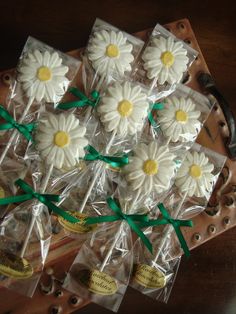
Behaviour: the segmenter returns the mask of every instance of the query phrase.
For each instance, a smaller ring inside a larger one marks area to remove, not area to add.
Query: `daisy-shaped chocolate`
[[[65,75],[69,69],[67,66],[62,65],[62,60],[59,56],[57,52],[50,54],[47,50],[43,53],[38,50],[34,50],[33,52],[28,54],[25,58],[23,58],[22,62],[18,69],[19,74],[17,79],[22,83],[22,87],[28,97],[34,99],[39,102],[43,100],[50,103],[57,103],[61,98],[65,92],[69,82]]]
[[[92,62],[93,68],[97,71],[99,75],[107,75],[113,72],[118,73],[118,75],[123,76],[126,71],[128,72],[131,71],[131,64],[134,58],[131,52],[133,48],[132,44],[127,43],[127,39],[122,32],[109,31],[105,30],[95,32],[88,45],[88,59]]]
[[[137,85],[133,85],[129,82],[121,83],[117,82],[113,85],[108,87],[106,94],[101,100],[101,103],[98,108],[98,112],[100,113],[100,118],[105,127],[107,132],[115,131],[117,135],[121,136],[132,135],[138,131],[142,129],[149,105],[147,99],[147,95],[142,91],[141,87]]]
[[[131,188],[133,191],[140,190],[143,194],[148,194],[154,191],[159,194],[167,190],[170,186],[172,177],[174,176],[176,166],[174,161],[175,155],[170,152],[169,151],[167,146],[161,146],[156,142],[152,141],[147,145],[142,143],[138,145],[134,151],[134,156],[129,158],[129,163],[124,169],[127,181],[130,183]]]
[[[210,163],[208,157],[202,152],[198,153],[197,151],[192,152],[188,151],[186,157],[177,173],[176,177],[175,184],[179,189],[183,193],[187,193],[188,196],[205,197],[211,190],[212,192],[212,187],[215,182],[214,178],[215,176],[211,173],[214,169],[214,164]]]
[[[85,153],[84,148],[88,143],[87,139],[84,136],[86,132],[86,128],[79,125],[79,120],[72,114],[67,115],[63,114],[57,115],[49,113],[46,119],[42,119],[39,123],[37,130],[36,137],[37,149],[39,150],[42,157],[46,162],[48,164],[53,164],[57,169],[66,168],[70,168],[76,165],[80,157],[84,157]]]
[[[186,71],[188,62],[189,60],[187,56],[187,50],[183,47],[183,43],[179,41],[176,42],[172,37],[165,38],[161,37],[159,38],[154,38],[149,46],[145,50],[141,58],[144,60],[144,68],[147,72],[147,78],[152,79],[157,78],[157,82],[162,85],[166,82],[170,84],[179,83],[183,77],[183,73]]]
[[[181,142],[192,141],[196,138],[201,127],[201,122],[197,119],[201,116],[201,112],[195,109],[195,105],[190,98],[185,99],[184,97],[178,98],[174,96],[166,99],[164,109],[158,112],[158,121],[162,130],[163,134],[168,137],[174,142],[181,141]]]

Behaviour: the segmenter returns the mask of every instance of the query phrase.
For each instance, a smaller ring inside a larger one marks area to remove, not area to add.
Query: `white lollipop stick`
[[[117,232],[114,240],[110,247],[110,248],[106,255],[100,268],[101,273],[104,269],[112,253],[113,249],[114,249],[117,242],[122,232],[124,221],[123,221],[120,226],[118,232]],[[131,210],[137,201],[140,195],[140,190],[137,190],[137,192],[134,198],[130,207],[130,211]]]
[[[86,111],[83,124],[86,125],[88,122],[90,116],[94,108],[90,106],[89,107]],[[105,80],[106,75],[104,74],[103,74],[100,79],[96,87],[95,86],[95,90],[99,92],[100,89],[102,84]],[[94,81],[92,84],[93,86]]]
[[[38,204],[35,206],[39,206],[35,212],[33,208],[33,213],[29,228],[24,242],[21,251],[20,257],[23,257],[25,254],[26,249],[32,232],[37,217],[40,213],[43,205],[42,204]],[[53,164],[51,164],[49,169],[46,174],[46,175],[43,180],[42,186],[40,190],[41,193],[44,193],[46,189],[53,169]]]
[[[168,136],[167,141],[165,145],[168,146],[171,140],[171,137],[169,137]]]
[[[1,155],[0,160],[0,165],[1,165],[7,154],[10,147],[11,147],[11,143],[13,142],[16,137],[18,133],[19,132],[15,129],[12,134],[4,150]],[[28,102],[27,106],[26,106],[22,115],[18,122],[18,123],[22,123],[26,116],[35,98],[31,97]]]
[[[167,238],[170,234],[172,231],[172,227],[173,226],[169,225],[164,229],[164,233],[161,241],[159,245],[157,253],[155,257],[152,262],[154,264],[156,263],[163,249],[166,244]],[[188,189],[185,193],[174,214],[174,219],[178,219],[177,218],[181,211],[183,205],[187,196],[188,192]]]
[[[148,94],[149,97],[156,84],[158,80],[158,77],[155,77],[152,81]]]
[[[88,121],[91,115],[93,108],[90,106],[86,111],[84,119],[83,124],[84,125],[86,126],[88,123]]]
[[[104,72],[103,74],[100,78],[98,82],[96,87],[95,88],[98,92],[101,88],[101,87],[105,80],[108,75],[108,71],[106,74]]]
[[[98,168],[96,173],[92,180],[86,193],[83,200],[81,205],[80,208],[79,212],[82,213],[89,197],[97,179],[101,173],[103,168],[103,162],[101,161],[102,162],[98,162]],[[106,154],[108,153],[111,147],[115,137],[116,133],[117,132],[113,132],[111,136],[110,140],[106,148],[105,153]]]

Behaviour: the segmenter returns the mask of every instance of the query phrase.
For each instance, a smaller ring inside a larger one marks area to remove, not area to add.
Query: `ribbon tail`
[[[29,141],[33,140],[32,139],[32,136],[27,127],[23,125],[19,125],[15,128]]]
[[[144,244],[150,252],[151,253],[153,253],[153,250],[151,242],[149,240],[136,224],[132,221],[133,220],[128,219],[127,220],[131,228],[140,238]]]
[[[121,217],[115,216],[100,216],[96,217],[90,217],[86,218],[86,220],[85,224],[91,225],[89,224],[95,224],[107,222],[114,222],[122,219]]]
[[[15,185],[19,186],[19,187],[27,193],[32,194],[33,190],[25,181],[21,179],[18,179],[15,181]]]
[[[87,98],[81,91],[74,87],[70,87],[72,88],[69,88],[69,92],[73,95],[82,100],[87,100]]]
[[[139,225],[140,228],[155,226],[164,225],[169,224],[169,222],[166,218],[162,218],[160,219],[150,220],[146,222],[141,222]]]
[[[89,145],[85,147],[85,150],[89,152],[85,155],[84,160],[91,161],[93,161],[99,159],[100,156],[98,152],[95,148],[90,145]]]
[[[87,104],[83,101],[81,100],[77,101],[79,100],[74,100],[76,101],[72,101],[64,103],[61,103],[56,107],[60,109],[67,110],[73,108],[79,107],[83,107]]]
[[[108,198],[107,199],[107,203],[110,208],[119,216],[121,216],[123,219],[121,210],[115,201],[110,197]]]
[[[50,202],[44,204],[52,211],[56,214],[60,216],[71,223],[79,223],[80,221],[80,219],[74,217],[60,208],[54,204]]]
[[[111,165],[113,167],[121,167],[128,164],[129,162],[128,155],[127,157],[126,155],[122,157],[104,156],[104,161],[105,161]]]
[[[13,125],[10,123],[5,123],[0,125],[0,129],[1,131],[8,130],[13,128]]]
[[[92,161],[97,160],[97,159],[94,155],[88,154],[84,156],[83,160],[88,161]]]
[[[194,225],[192,220],[174,220],[179,223],[180,226],[187,227],[193,227]]]
[[[164,104],[162,103],[155,103],[152,108],[152,110],[160,110],[164,109]]]
[[[35,123],[29,123],[31,124],[26,124],[25,126],[29,132],[31,132],[35,129],[36,125]]]
[[[2,198],[0,200],[0,205],[6,205],[14,203],[19,203],[32,199],[32,195],[30,194],[22,194],[24,195],[10,196],[12,197]]]

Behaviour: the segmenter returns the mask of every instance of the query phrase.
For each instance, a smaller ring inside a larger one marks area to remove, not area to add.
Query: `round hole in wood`
[[[182,23],[179,23],[178,27],[179,25],[179,29],[180,27],[183,31],[185,28],[185,27],[184,23],[180,22]]]
[[[227,216],[223,218],[223,223],[226,227],[227,226],[230,224],[230,218]]]
[[[12,78],[10,74],[8,73],[4,73],[2,76],[2,81],[4,84],[9,86],[11,83]]]
[[[200,233],[194,233],[193,238],[192,238],[194,242],[199,242],[201,240],[201,236]]]
[[[224,121],[219,121],[219,126],[222,128],[226,126],[224,125],[226,125]]]
[[[216,232],[216,228],[215,225],[212,224],[208,226],[208,233],[210,234],[214,234]]]
[[[189,45],[191,44],[191,40],[190,39],[186,39],[183,41]]]

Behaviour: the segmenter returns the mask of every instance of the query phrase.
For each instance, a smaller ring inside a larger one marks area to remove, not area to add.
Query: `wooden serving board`
[[[9,313],[18,314],[71,313],[88,303],[79,303],[77,297],[66,291],[61,288],[61,283],[75,256],[78,250],[76,241],[65,236],[64,231],[53,236],[51,247],[43,276],[34,296],[32,299],[17,294],[4,288],[0,288],[0,296],[1,302],[0,309],[0,313]],[[187,242],[190,249],[192,249],[215,236],[236,225],[236,213],[235,209],[236,195],[236,163],[228,158],[226,164],[207,210],[194,218],[194,228],[187,228],[183,230]],[[179,38],[183,40],[199,52],[198,57],[189,70],[189,75],[185,83],[188,86],[204,94],[205,92],[198,83],[198,75],[202,72],[209,73],[209,71],[188,19],[184,19],[176,22],[165,25],[167,29]],[[229,132],[227,126],[226,121],[219,105],[216,104],[197,140],[202,145],[222,154],[227,155],[227,151],[225,147],[225,142]],[[0,72],[0,103],[4,104],[8,93],[11,80],[14,70]],[[134,34],[146,41],[151,30],[147,30]],[[80,58],[81,50],[75,50],[68,53],[76,58]],[[76,82],[79,87],[81,85],[80,74],[79,72]]]

